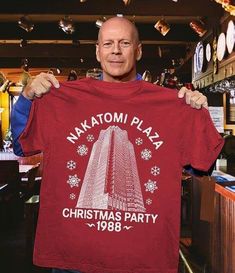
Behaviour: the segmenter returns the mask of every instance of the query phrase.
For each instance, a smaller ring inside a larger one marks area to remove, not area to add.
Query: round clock
[[[201,43],[199,43],[197,53],[197,70],[200,72],[202,72],[203,67],[204,63],[204,51],[203,44]]]
[[[199,72],[197,70],[197,56],[195,52],[194,57],[194,73],[195,73]]]
[[[235,41],[235,28],[234,24],[232,20],[230,20],[228,24],[226,36],[226,41],[227,49],[229,54],[232,53],[234,47]]]
[[[217,57],[219,61],[222,61],[223,57],[224,58],[226,50],[226,38],[224,33],[221,33],[219,36],[217,43]]]
[[[209,64],[210,61],[212,56],[212,52],[210,43],[209,42],[206,46],[206,59]]]

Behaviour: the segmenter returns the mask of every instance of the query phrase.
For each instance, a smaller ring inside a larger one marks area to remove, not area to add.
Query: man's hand
[[[193,91],[190,90],[185,87],[183,87],[179,90],[178,95],[178,97],[181,98],[185,97],[186,103],[189,104],[190,104],[190,106],[197,109],[201,109],[201,107],[208,109],[208,104],[207,97],[203,95],[203,94],[198,91],[197,90]]]
[[[35,98],[36,97],[40,98],[41,97],[45,94],[48,93],[52,85],[53,86],[56,88],[60,88],[58,87],[60,86],[58,81],[53,74],[47,73],[40,73],[40,74],[35,77],[36,78],[31,79],[25,87],[22,93],[24,97],[31,100]]]

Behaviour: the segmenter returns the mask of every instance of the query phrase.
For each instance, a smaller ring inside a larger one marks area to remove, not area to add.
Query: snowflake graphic
[[[140,137],[135,140],[136,145],[142,145],[143,143],[143,139],[141,139]]]
[[[149,197],[146,201],[147,206],[148,205],[151,205],[152,203],[152,201]]]
[[[155,190],[158,189],[157,184],[156,186],[156,181],[153,181],[149,179],[147,183],[144,184],[146,188],[147,193],[148,191],[152,193],[154,193]]]
[[[76,195],[73,193],[70,194],[70,199],[73,200],[76,198]]]
[[[145,149],[141,151],[141,157],[143,160],[147,160],[151,159],[152,155],[152,153],[149,149]]]
[[[81,179],[77,177],[77,174],[73,175],[69,175],[69,180],[68,178],[67,182],[70,186],[71,188],[76,187],[78,187],[78,185],[81,180]]]
[[[160,173],[160,168],[156,166],[153,166],[151,169],[151,174],[155,176],[159,175]]]
[[[79,145],[77,149],[77,153],[81,156],[86,156],[88,153],[88,147],[87,146],[83,144],[84,145]]]
[[[90,135],[87,135],[87,141],[89,142],[93,142],[94,140],[94,136],[92,134],[88,134]]]
[[[67,168],[70,170],[72,170],[76,168],[76,162],[72,160],[71,160],[67,162]]]

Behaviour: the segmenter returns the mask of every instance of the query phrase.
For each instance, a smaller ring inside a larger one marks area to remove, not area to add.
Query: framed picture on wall
[[[231,90],[230,93],[226,94],[226,124],[235,124],[235,90]]]

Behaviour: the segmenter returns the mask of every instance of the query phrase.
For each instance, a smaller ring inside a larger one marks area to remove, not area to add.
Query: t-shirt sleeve
[[[205,109],[200,110],[190,109],[184,123],[184,127],[181,132],[181,145],[180,149],[181,153],[181,162],[182,166],[189,165],[198,170],[207,171],[211,166],[214,162],[218,156],[223,146],[224,140],[217,131],[212,121],[208,111]]]
[[[46,124],[48,123],[46,119],[46,113],[44,113],[42,99],[35,99],[32,104],[28,121],[26,127],[20,136],[19,141],[21,145],[24,155],[27,156],[35,154],[41,152],[45,149],[46,141],[46,136],[45,138],[46,132],[45,133],[46,128]]]

